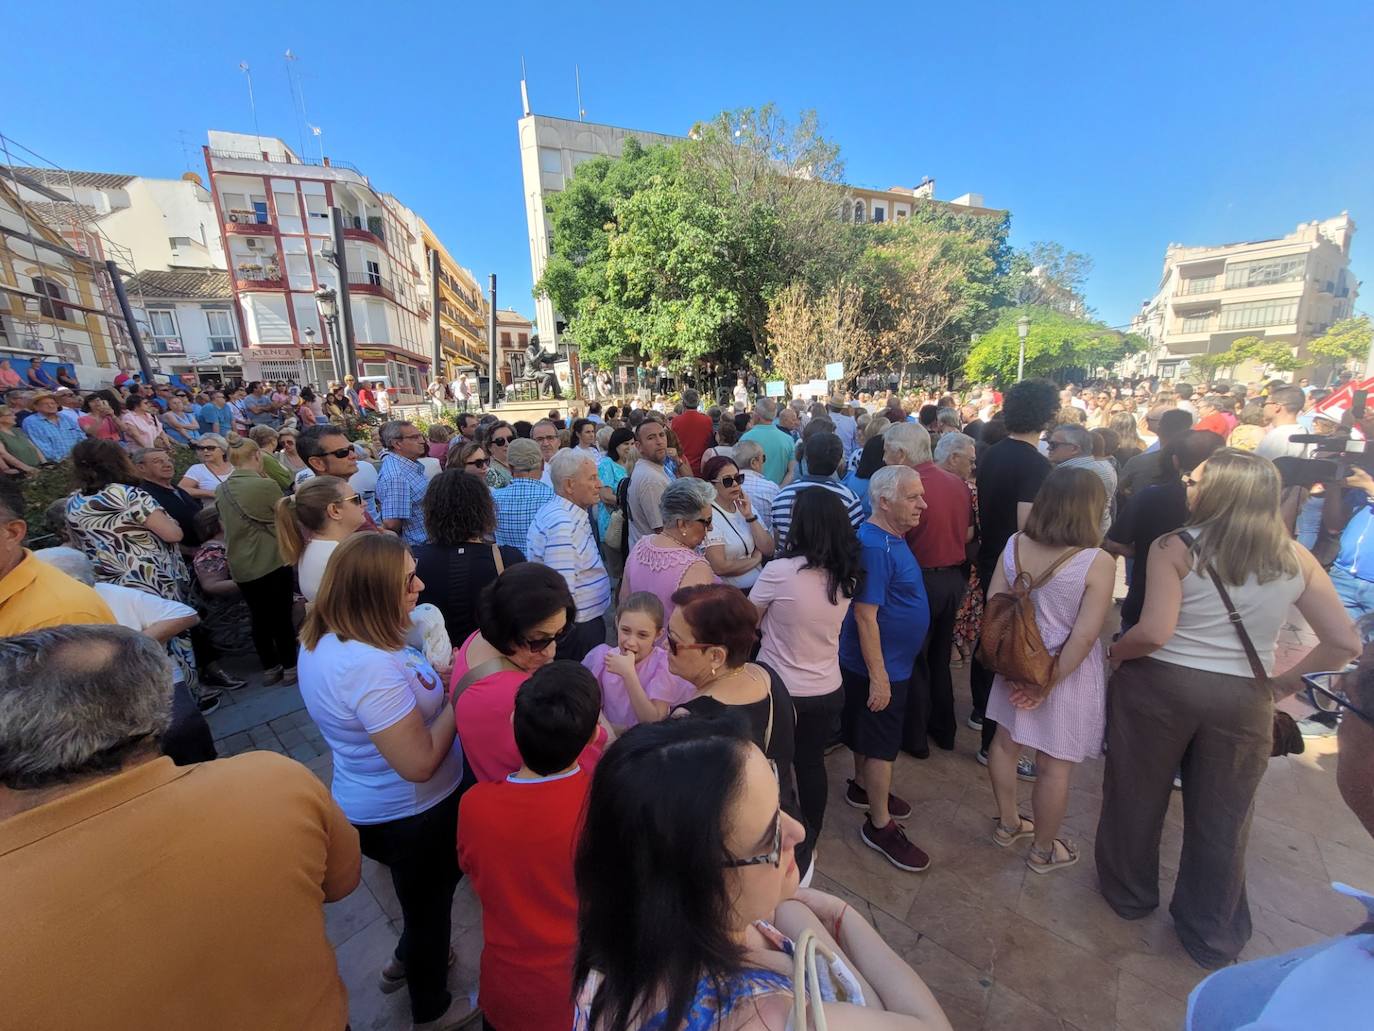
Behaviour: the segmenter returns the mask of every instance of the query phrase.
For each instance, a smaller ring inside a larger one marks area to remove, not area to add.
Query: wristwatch
[[[745,518],[747,523],[752,523],[757,521],[759,517],[756,515],[751,516]]]

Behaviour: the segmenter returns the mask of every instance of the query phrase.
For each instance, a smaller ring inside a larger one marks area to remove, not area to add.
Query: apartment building
[[[918,207],[927,205],[951,212],[997,218],[1005,217],[1006,211],[985,206],[983,194],[966,193],[952,200],[944,201],[934,198],[935,180],[928,178],[916,187],[893,186],[882,190],[846,185],[838,216],[845,222],[876,224],[905,221]]]
[[[475,366],[485,369],[487,361],[487,326],[489,307],[473,273],[457,262],[432,228],[416,213],[390,197],[413,237],[412,259],[419,269],[419,313],[424,321],[423,333],[433,355],[436,322],[438,327],[440,367],[435,375],[444,382],[452,382],[459,370]],[[434,286],[431,282],[431,258],[438,254],[438,303],[436,309]]]
[[[169,375],[192,373],[203,379],[218,379],[221,383],[243,378],[243,359],[230,276],[224,268],[174,268],[141,272],[124,282],[149,357],[160,370]]]
[[[92,386],[110,384],[118,368],[133,365],[121,319],[101,257],[74,245],[71,239],[46,219],[19,192],[32,195],[32,187],[16,184],[16,177],[7,170],[0,170],[0,358],[10,359],[12,367],[22,375],[36,362],[53,374],[60,365],[74,372],[79,381]],[[47,195],[43,204],[70,203]],[[85,215],[74,213],[76,224],[86,226]]]
[[[510,357],[513,354],[523,354],[529,343],[534,324],[528,319],[511,309],[502,309],[498,308],[496,312],[496,324],[498,379],[506,386],[512,385],[512,377]],[[485,374],[485,364],[482,368]]]
[[[1299,359],[1310,359],[1305,344],[1352,313],[1359,286],[1349,269],[1350,246],[1356,226],[1346,212],[1335,217],[1301,224],[1282,238],[1211,246],[1168,245],[1158,291],[1133,318],[1131,328],[1151,342],[1146,351],[1135,357],[1129,373],[1172,377],[1188,373],[1190,357],[1225,352],[1239,337],[1256,336],[1290,345]],[[1257,379],[1264,371],[1247,363],[1233,371],[1238,379]],[[1295,375],[1320,375],[1322,368],[1315,365]]]
[[[322,385],[348,371],[364,379],[386,379],[401,401],[421,398],[432,362],[422,316],[418,241],[395,203],[376,190],[364,174],[346,162],[305,160],[278,138],[211,130],[204,152],[210,191],[222,235],[234,313],[242,345],[244,379],[290,379]],[[331,215],[332,207],[341,208],[357,366],[352,370],[336,370],[330,353],[329,328],[321,321],[315,294],[321,287],[339,288]]]

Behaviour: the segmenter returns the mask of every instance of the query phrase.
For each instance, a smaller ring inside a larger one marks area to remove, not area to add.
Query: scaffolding
[[[0,227],[5,236],[28,243],[34,253],[32,259],[45,283],[55,283],[74,274],[87,276],[94,286],[96,306],[22,287],[19,282],[9,283],[0,277],[0,292],[21,298],[21,305],[0,304],[0,315],[6,315],[18,339],[5,341],[0,332],[0,342],[16,353],[29,352],[72,362],[81,361],[80,349],[69,329],[64,337],[63,319],[51,318],[51,311],[72,309],[102,320],[117,368],[133,368],[136,363],[133,346],[105,262],[111,259],[126,274],[136,272],[131,252],[111,239],[99,226],[100,212],[78,201],[79,191],[72,173],[0,131],[0,182],[9,188],[25,228]],[[60,254],[69,264],[55,265],[44,253]],[[58,235],[64,243],[54,243],[43,231]],[[23,199],[26,193],[46,198],[40,201]]]

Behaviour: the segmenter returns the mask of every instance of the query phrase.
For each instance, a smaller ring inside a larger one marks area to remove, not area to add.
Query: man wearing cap
[[[66,458],[76,443],[86,439],[86,435],[79,424],[78,417],[69,410],[62,410],[54,394],[43,391],[34,394],[32,400],[33,414],[23,421],[22,428],[42,454],[46,462],[59,462]]]
[[[553,487],[540,479],[544,466],[540,445],[528,438],[515,438],[508,446],[508,462],[513,478],[511,483],[492,492],[498,517],[495,538],[497,544],[518,548],[523,554],[527,546],[528,531],[536,514],[554,495]]]

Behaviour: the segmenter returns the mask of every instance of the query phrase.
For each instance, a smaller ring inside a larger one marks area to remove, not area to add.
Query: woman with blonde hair
[[[1114,559],[1099,547],[1106,490],[1100,477],[1088,469],[1062,467],[1051,472],[1037,492],[1024,529],[1010,538],[990,581],[988,598],[1007,592],[1022,573],[1032,579],[1031,599],[1041,638],[1056,662],[1049,692],[1028,689],[997,674],[992,686],[986,715],[998,725],[988,752],[988,771],[999,812],[992,839],[1004,848],[1023,838],[1033,838],[1026,866],[1040,874],[1075,864],[1080,856],[1073,844],[1057,836],[1067,808],[1070,777],[1075,764],[1100,755],[1105,721],[1105,667],[1100,636],[1111,603],[1115,577]],[[1036,779],[1032,795],[1033,821],[1020,816],[1017,801],[1017,767],[1023,747],[1037,749]]]
[[[330,557],[338,546],[365,524],[363,503],[360,495],[346,481],[336,477],[324,475],[307,479],[294,494],[277,501],[275,521],[278,544],[283,560],[297,569],[297,581],[302,595],[310,602],[315,601]]]
[[[204,433],[190,446],[199,461],[187,469],[177,486],[204,502],[214,499],[217,488],[232,474],[233,466],[229,459],[229,445],[224,437],[215,433]]]
[[[286,468],[273,454],[279,443],[279,433],[274,427],[264,424],[252,426],[247,436],[259,447],[261,453],[263,473],[285,491],[289,490],[294,480],[294,473]]]
[[[230,575],[238,585],[249,610],[254,646],[264,670],[263,684],[295,683],[296,643],[292,617],[293,587],[291,568],[283,562],[277,540],[276,506],[282,497],[282,490],[263,473],[262,452],[253,440],[231,433],[226,443],[233,472],[216,488],[215,499],[223,527]]]
[[[380,972],[383,993],[408,988],[412,1021],[418,1026],[458,1027],[471,1008],[465,995],[452,996],[446,987],[452,900],[459,877],[455,847],[462,767],[451,703],[447,699],[443,680],[419,651],[405,644],[412,611],[423,586],[405,542],[391,534],[357,534],[339,546],[327,564],[319,594],[301,629],[300,688],[305,705],[334,755],[331,793],[358,833],[362,853],[389,868],[404,923],[395,954]]]
[[[1280,515],[1280,479],[1272,462],[1246,452],[1223,447],[1184,478],[1190,515],[1181,531],[1158,538],[1149,551],[1147,589],[1141,619],[1112,646],[1108,744],[1101,816],[1096,837],[1097,870],[1105,900],[1125,919],[1143,918],[1159,902],[1159,844],[1175,772],[1181,770],[1184,811],[1182,854],[1170,911],[1183,946],[1198,964],[1212,969],[1235,960],[1252,934],[1245,887],[1245,851],[1255,794],[1272,752],[1275,701],[1298,691],[1304,673],[1340,668],[1360,651],[1360,639],[1329,578],[1309,552],[1290,538]],[[1316,633],[1318,644],[1283,675],[1272,677],[1277,634],[1294,605]]]
[[[1140,437],[1135,417],[1126,411],[1111,415],[1106,427],[1115,432],[1118,438],[1118,446],[1112,452],[1120,468],[1124,468],[1127,461],[1144,451],[1145,443]]]

